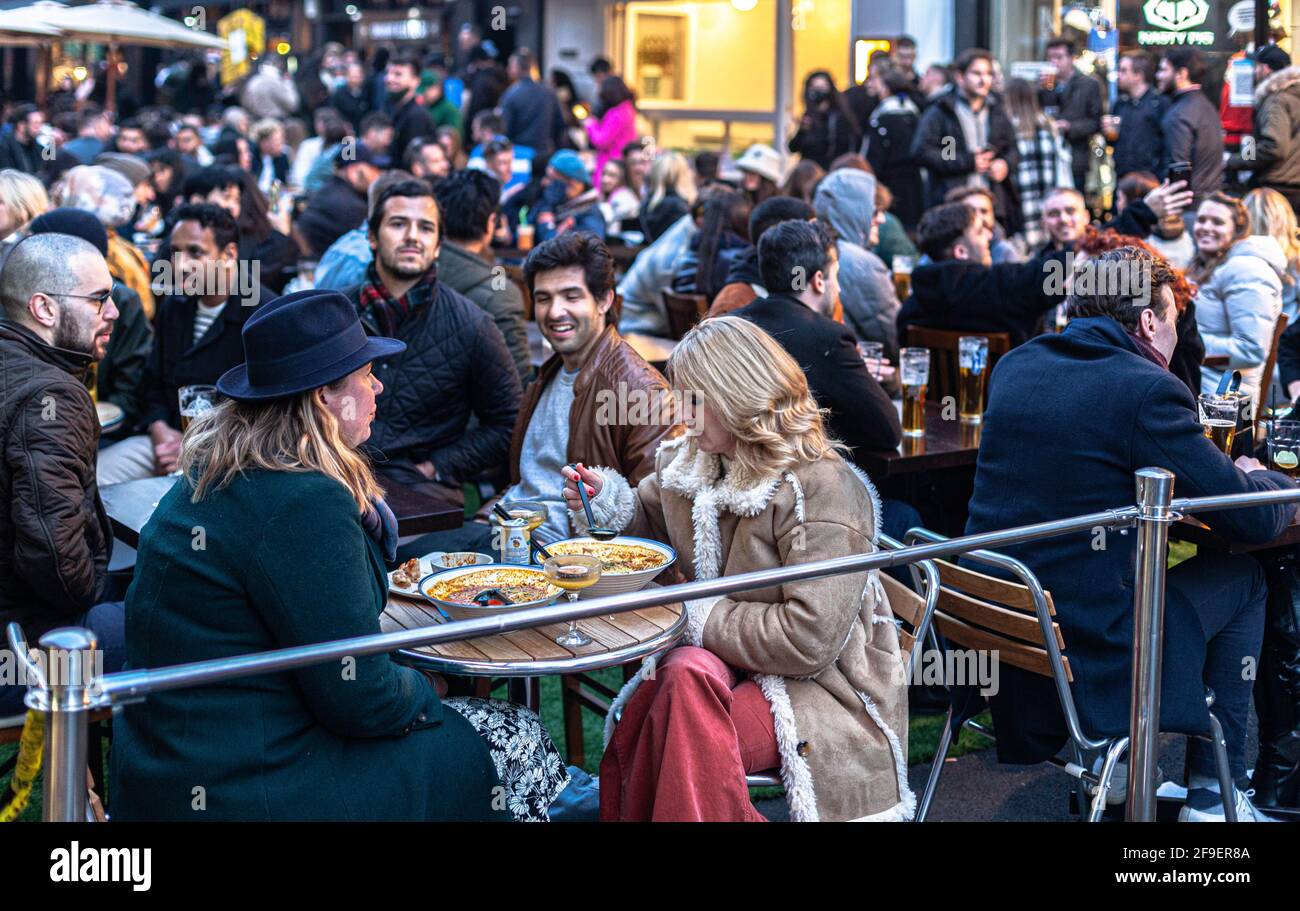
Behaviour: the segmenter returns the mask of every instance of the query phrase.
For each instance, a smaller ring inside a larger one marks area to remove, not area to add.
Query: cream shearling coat
[[[771,705],[792,821],[843,820],[905,821],[912,817],[916,803],[906,777],[907,710],[905,676],[894,619],[876,570],[789,583],[719,598],[687,602],[687,643],[706,648],[754,678]],[[660,444],[655,469],[634,491],[616,471],[596,467],[604,485],[591,504],[597,523],[625,533],[669,542],[677,551],[682,573],[698,580],[875,551],[880,510],[878,497],[865,476],[834,454],[744,487],[723,476],[722,460],[694,448],[692,438],[684,436]],[[605,738],[608,743],[616,713],[653,667],[648,662],[619,695],[607,721]]]

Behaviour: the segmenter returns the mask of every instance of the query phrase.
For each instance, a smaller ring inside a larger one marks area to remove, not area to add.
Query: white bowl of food
[[[589,537],[570,538],[545,545],[548,551],[555,556],[579,553],[591,554],[600,559],[603,565],[600,579],[592,586],[582,591],[581,598],[590,598],[639,591],[644,588],[661,572],[676,561],[676,552],[671,546],[650,539],[628,536],[619,536],[607,541],[597,541]],[[540,554],[534,552],[534,561],[544,562]]]
[[[419,593],[436,604],[462,614],[480,615],[502,613],[547,605],[555,601],[563,591],[548,580],[544,571],[540,568],[517,564],[490,563],[482,565],[472,565],[436,572],[422,579],[419,584]],[[506,597],[509,603],[477,604],[474,599],[484,593],[494,591]]]

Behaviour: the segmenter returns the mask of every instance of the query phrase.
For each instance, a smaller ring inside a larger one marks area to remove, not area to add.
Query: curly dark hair
[[[1113,319],[1131,333],[1137,329],[1142,311],[1150,308],[1160,319],[1165,317],[1166,310],[1160,290],[1164,286],[1173,287],[1175,272],[1163,258],[1142,247],[1127,245],[1102,252],[1090,258],[1085,267],[1094,273],[1090,288],[1082,291],[1077,274],[1073,289],[1066,301],[1068,318],[1103,316]]]
[[[524,263],[524,272],[530,295],[533,293],[535,277],[542,272],[574,266],[581,267],[584,275],[584,284],[593,298],[600,300],[615,287],[614,260],[604,243],[594,235],[584,231],[567,231],[542,243],[533,249]]]

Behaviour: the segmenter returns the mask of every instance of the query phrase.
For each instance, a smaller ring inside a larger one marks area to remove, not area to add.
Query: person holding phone
[[[1157,84],[1162,93],[1170,96],[1170,105],[1161,122],[1165,145],[1161,177],[1167,177],[1172,183],[1186,178],[1194,194],[1194,205],[1199,206],[1204,199],[1221,188],[1224,169],[1223,129],[1215,106],[1201,89],[1206,70],[1204,59],[1197,49],[1185,47],[1171,47],[1163,53],[1157,73]],[[1187,169],[1179,169],[1180,176],[1175,176],[1174,166],[1186,162]]]

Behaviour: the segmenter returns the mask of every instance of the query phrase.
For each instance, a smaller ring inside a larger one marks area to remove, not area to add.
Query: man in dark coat
[[[1089,260],[1098,277],[1123,273],[1144,276],[1125,292],[1094,280],[1096,292],[1069,297],[1070,324],[1062,334],[1043,335],[1004,357],[994,369],[966,532],[972,534],[1096,512],[1133,503],[1135,470],[1159,466],[1176,474],[1175,496],[1212,496],[1291,488],[1293,482],[1245,456],[1233,463],[1204,436],[1193,397],[1165,366],[1177,340],[1172,271],[1138,248],[1123,247]],[[1199,734],[1210,731],[1204,696],[1206,686],[1216,693],[1215,714],[1223,724],[1233,779],[1241,782],[1246,772],[1245,740],[1253,679],[1241,670],[1259,659],[1266,589],[1260,566],[1250,557],[1205,553],[1179,564],[1168,574],[1162,676],[1161,726],[1163,731]],[[1129,721],[1135,534],[1113,529],[1056,537],[1000,549],[1028,566],[1052,595],[1074,679],[1071,689],[1084,733],[1091,737],[1127,735]],[[1054,754],[1066,741],[1063,717],[1050,680],[1002,665],[998,693],[991,698],[1000,760],[1037,763]],[[1295,506],[1284,504],[1215,512],[1206,517],[1218,533],[1243,542],[1262,543],[1278,536],[1294,517]],[[1189,796],[1184,819],[1222,819],[1211,749],[1205,742],[1188,741]],[[1255,812],[1242,792],[1236,802],[1242,819]]]
[[[897,320],[898,338],[904,338],[909,325],[950,330],[1009,333],[1013,345],[1021,344],[1034,334],[1041,317],[1062,300],[1068,251],[1046,248],[1026,263],[992,263],[989,245],[992,234],[974,209],[962,203],[951,203],[929,211],[921,220],[918,232],[919,248],[932,261],[916,266],[912,274],[912,294],[899,310]]]
[[[123,605],[102,603],[112,542],[111,528],[96,485],[95,457],[100,425],[85,384],[90,364],[103,357],[118,313],[111,299],[112,280],[103,256],[88,242],[62,233],[30,236],[17,244],[6,261],[0,283],[4,319],[0,321],[0,426],[4,449],[0,464],[0,501],[6,504],[0,519],[0,627],[17,621],[33,646],[49,629],[69,625],[87,626],[97,633],[108,671],[119,669],[123,661]],[[26,681],[0,681],[0,717],[21,713]]]
[[[1116,176],[1121,177],[1134,172],[1158,173],[1164,160],[1164,135],[1162,123],[1169,104],[1168,98],[1154,88],[1154,64],[1150,56],[1140,50],[1121,55],[1117,72],[1117,84],[1120,94],[1112,112],[1119,120],[1118,137],[1114,145],[1113,156]]]
[[[36,141],[36,137],[44,125],[44,114],[33,104],[23,104],[16,107],[10,117],[11,131],[8,135],[0,136],[0,169],[12,169],[34,175],[40,171],[43,164],[41,147]]]
[[[1294,209],[1300,213],[1300,67],[1291,67],[1289,55],[1275,44],[1258,49],[1254,56],[1256,89],[1254,95],[1256,108],[1253,123],[1253,155],[1234,154],[1228,164],[1230,170],[1246,169],[1252,171],[1251,186],[1272,188],[1285,195]]]
[[[996,215],[1009,236],[1015,234],[1021,225],[1020,206],[1013,179],[1019,162],[1015,129],[992,92],[992,58],[988,51],[971,48],[961,54],[954,65],[957,83],[937,96],[922,114],[911,148],[912,157],[927,170],[929,177],[928,206],[940,205],[948,191],[958,186],[982,186],[994,192]]]
[[[1057,68],[1054,88],[1040,90],[1041,105],[1056,109],[1055,124],[1072,153],[1072,167],[1075,189],[1084,192],[1090,161],[1090,145],[1092,137],[1100,131],[1103,106],[1100,83],[1093,77],[1078,70],[1075,64],[1075,48],[1072,41],[1058,37],[1048,43],[1047,60]]]
[[[521,48],[511,55],[508,62],[508,70],[512,83],[501,97],[500,109],[506,125],[506,134],[512,143],[532,148],[537,156],[549,155],[564,140],[565,126],[558,99],[550,87],[533,79],[535,64],[532,53],[527,48]]]
[[[367,191],[381,173],[381,166],[387,164],[387,158],[373,153],[362,143],[358,143],[350,150],[345,147],[335,162],[333,175],[310,199],[306,208],[296,221],[293,230],[311,254],[318,260],[332,244],[367,217]]]
[[[179,397],[181,387],[213,384],[222,373],[243,361],[242,326],[260,302],[260,289],[248,262],[239,259],[238,230],[232,215],[214,203],[187,204],[177,210],[170,240],[173,260],[155,267],[155,276],[172,271],[171,294],[158,306],[155,335],[140,390],[141,409],[140,424],[145,434],[126,438],[100,454],[100,483],[110,484],[172,472],[177,466],[182,425]]]
[[[763,232],[758,248],[759,264],[768,294],[731,313],[759,325],[790,353],[806,373],[812,394],[820,407],[829,409],[829,433],[856,451],[868,452],[894,449],[902,439],[899,415],[882,386],[869,373],[850,330],[830,318],[838,292],[838,259],[834,242],[822,224],[790,219]]]
[[[388,110],[393,120],[393,140],[387,152],[392,161],[402,163],[408,145],[418,137],[435,137],[436,129],[430,115],[417,101],[417,93],[420,81],[420,65],[418,57],[411,53],[403,53],[391,59],[385,72],[385,86],[387,93]]]
[[[1172,100],[1163,120],[1165,159],[1157,177],[1168,178],[1169,165],[1179,162],[1190,162],[1192,169],[1191,188],[1195,195],[1194,204],[1198,205],[1204,198],[1220,189],[1225,168],[1224,158],[1223,128],[1216,108],[1202,89],[1206,68],[1203,58],[1195,48],[1175,47],[1165,50],[1157,72],[1158,87]]]
[[[376,469],[380,476],[457,503],[463,500],[461,485],[482,475],[504,475],[509,445],[521,397],[521,382],[501,332],[486,312],[436,278],[436,264],[442,229],[441,213],[427,182],[411,180],[388,187],[377,199],[369,221],[369,240],[375,255],[364,282],[346,293],[359,309],[363,324],[371,334],[393,337],[406,343],[406,351],[376,366],[375,371],[384,386],[368,446],[377,452]],[[470,428],[471,415],[478,423]]]

